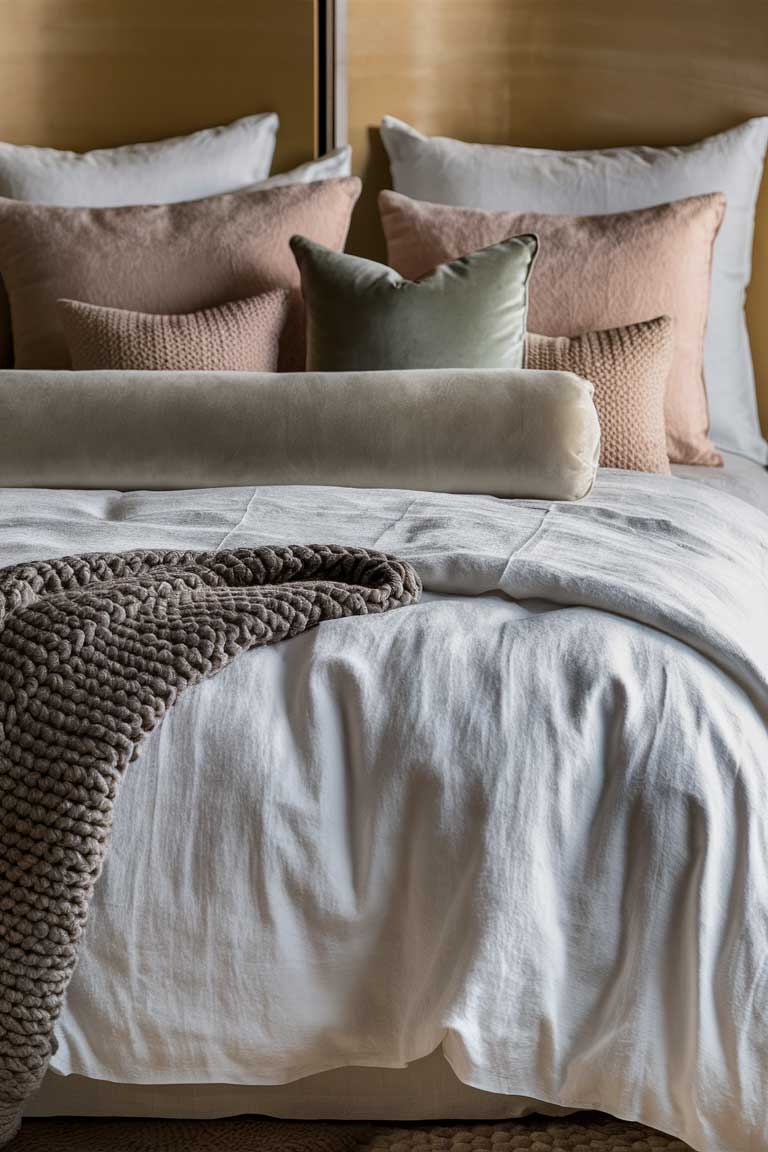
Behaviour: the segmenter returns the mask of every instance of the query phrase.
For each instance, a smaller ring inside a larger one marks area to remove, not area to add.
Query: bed
[[[602,472],[592,495],[572,509],[478,498],[298,488],[151,494],[5,492],[0,541],[6,563],[63,551],[144,546],[220,547],[323,536],[361,539],[416,561],[428,595],[408,619],[332,626],[283,648],[248,656],[179,704],[127,778],[87,937],[58,1031],[59,1049],[33,1112],[214,1113],[261,1111],[286,1115],[420,1114],[498,1116],[546,1105],[597,1108],[675,1132],[699,1148],[722,1147],[736,1121],[758,1148],[764,1139],[761,1069],[765,1061],[762,877],[765,831],[757,815],[765,803],[764,606],[754,611],[766,571],[765,515],[704,481]],[[595,558],[607,530],[623,558],[605,581]],[[527,909],[509,956],[506,901]],[[525,778],[524,788],[500,771],[512,763]],[[244,902],[262,910],[250,925],[242,922]],[[550,703],[531,717],[530,692]],[[223,737],[228,725],[240,732],[236,749]],[[713,661],[711,629],[716,628],[722,656]],[[695,759],[680,752],[695,731]],[[691,1083],[707,1085],[708,1100],[697,1099]],[[660,619],[664,591],[676,607]],[[525,688],[515,688],[518,666],[526,666]],[[676,1027],[664,1024],[672,997]],[[152,814],[138,831],[134,812]],[[241,860],[246,826],[250,859]]]
[[[127,772],[79,960],[55,1029],[56,1047],[45,1081],[24,1115],[217,1117],[253,1113],[294,1119],[491,1119],[592,1108],[670,1132],[700,1152],[768,1149],[764,1087],[768,1062],[768,785],[768,470],[759,462],[726,449],[723,468],[673,464],[671,476],[601,468],[589,496],[573,501],[327,484],[119,485],[27,484],[0,488],[0,567],[80,553],[159,549],[221,551],[321,541],[385,551],[413,564],[425,587],[420,603],[386,616],[332,621],[283,645],[248,653],[179,701]],[[78,148],[192,129],[255,110],[230,28],[278,19],[233,3],[231,19],[191,25],[197,53],[211,34],[222,36],[242,85],[214,70],[215,106],[150,101],[136,123],[75,125],[65,114],[55,131],[34,115],[34,100],[6,138]],[[408,115],[419,105],[420,62],[384,38],[373,53],[380,71],[388,51],[411,73],[397,107],[385,106],[361,45],[383,9],[351,0],[349,127],[357,145],[384,111]],[[328,91],[289,92],[283,67],[265,78],[261,104],[284,114],[279,168],[316,156],[333,123]],[[323,54],[344,6],[298,4],[275,32],[287,62],[296,36],[304,75],[334,71],[338,96],[343,54]],[[382,162],[376,143],[369,160],[358,147],[357,167],[373,173],[351,233],[354,249],[375,255],[367,210]],[[79,36],[96,77],[103,40],[127,68],[122,39],[91,14]],[[158,37],[156,84],[164,91],[174,22],[157,31],[144,7],[128,21],[135,38],[149,26]],[[463,35],[463,5],[429,6],[454,52]],[[450,101],[422,121],[434,133],[462,131]],[[476,138],[498,133],[497,109],[487,109]],[[591,107],[597,135],[579,144],[602,144],[607,130]],[[665,125],[661,108],[654,139],[688,129]],[[484,20],[500,19],[496,4],[484,2]]]

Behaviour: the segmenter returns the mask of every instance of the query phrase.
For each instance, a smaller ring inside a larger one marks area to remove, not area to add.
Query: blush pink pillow
[[[61,298],[160,315],[190,313],[278,288],[291,290],[289,317],[281,344],[280,367],[301,369],[304,365],[303,311],[299,274],[289,246],[290,237],[298,231],[331,248],[344,247],[352,210],[362,186],[356,177],[270,188],[246,190],[170,205],[104,208],[67,208],[0,199],[0,272],[10,299],[16,368],[69,369],[70,359],[56,303]]]
[[[281,288],[243,300],[233,301],[210,309],[179,315],[157,315],[66,300],[58,301],[58,308],[73,370],[199,371],[273,372],[277,369],[280,339],[288,312],[289,292]]]
[[[529,284],[528,329],[546,336],[573,336],[592,331],[617,328],[666,315],[674,320],[675,347],[666,389],[665,414],[668,456],[676,463],[717,465],[723,462],[708,436],[708,409],[703,377],[703,347],[709,300],[712,249],[725,209],[725,198],[719,194],[700,196],[637,211],[609,215],[576,217],[526,213],[496,213],[417,201],[387,190],[380,195],[380,210],[391,265],[407,279],[417,279],[443,263],[523,232],[535,233],[540,239],[539,256]]]

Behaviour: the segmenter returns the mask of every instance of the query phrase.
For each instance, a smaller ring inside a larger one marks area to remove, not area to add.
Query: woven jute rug
[[[539,1116],[501,1123],[463,1124],[340,1124],[279,1121],[246,1117],[208,1121],[76,1120],[27,1120],[6,1152],[691,1152],[686,1144],[641,1126],[586,1113],[552,1120]]]

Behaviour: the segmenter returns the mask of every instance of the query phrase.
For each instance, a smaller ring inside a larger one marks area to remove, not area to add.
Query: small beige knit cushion
[[[526,342],[526,368],[574,372],[594,384],[594,401],[601,427],[600,465],[604,467],[669,474],[665,424],[665,391],[674,352],[673,320],[664,316],[649,321],[601,331],[590,332],[572,338],[543,336],[529,333]]]
[[[57,306],[73,368],[77,370],[230,371],[273,372],[277,370],[280,338],[287,318],[290,294],[287,290],[278,289],[201,311],[178,315],[159,315],[100,306],[69,300],[59,300]]]

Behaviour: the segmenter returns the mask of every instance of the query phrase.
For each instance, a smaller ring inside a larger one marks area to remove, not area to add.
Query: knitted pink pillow
[[[573,372],[594,385],[594,402],[601,428],[600,466],[605,467],[668,474],[670,470],[666,447],[664,408],[666,386],[674,351],[673,321],[668,317],[660,317],[649,321],[614,329],[586,333],[572,338],[551,337],[527,333],[525,366],[530,369]]]
[[[226,371],[272,372],[277,370],[280,338],[288,312],[289,291],[280,289],[200,311],[178,315],[159,315],[100,306],[69,300],[58,300],[58,310],[73,369],[77,370]]]
[[[440,265],[519,233],[536,233],[540,242],[539,256],[529,283],[528,330],[550,336],[575,336],[585,332],[616,328],[668,314],[674,320],[675,346],[665,399],[668,458],[677,463],[716,465],[723,461],[708,437],[708,408],[703,376],[703,348],[709,304],[712,250],[725,210],[725,198],[719,194],[699,196],[636,211],[596,216],[562,216],[537,213],[491,212],[417,201],[387,190],[379,195],[380,212],[391,264],[404,278],[417,279]]]

